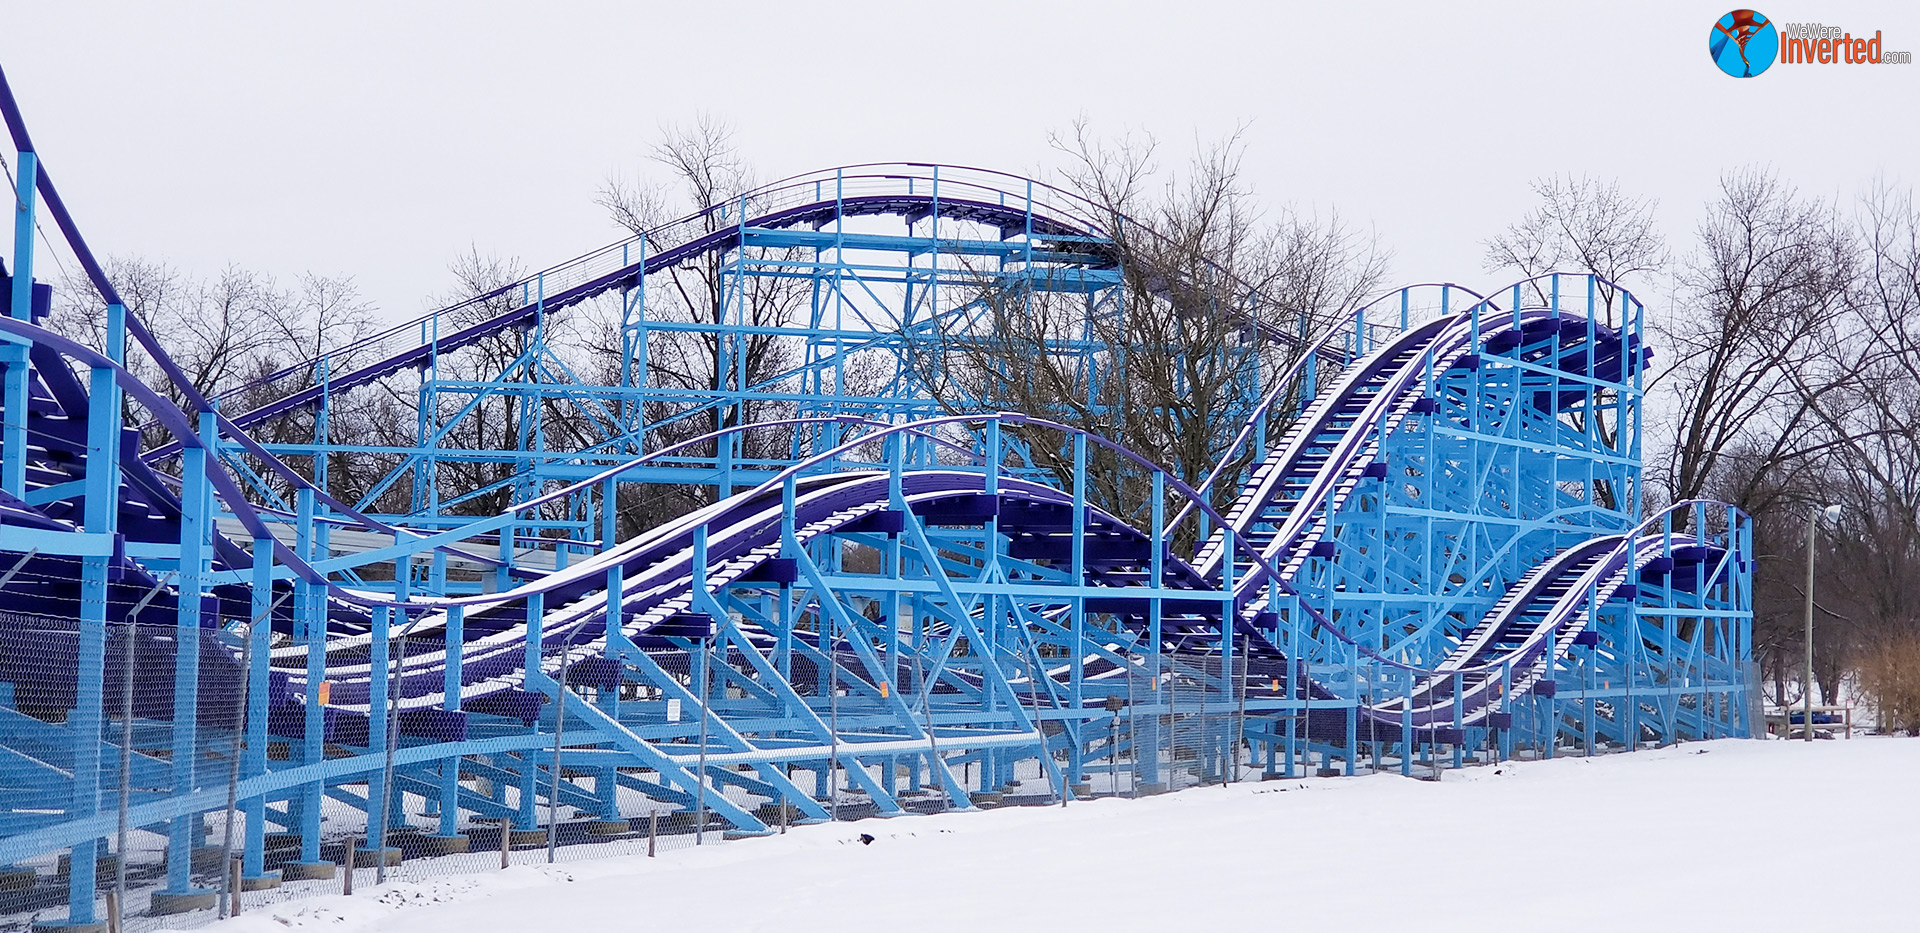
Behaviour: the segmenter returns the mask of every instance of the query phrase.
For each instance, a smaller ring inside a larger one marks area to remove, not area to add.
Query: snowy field
[[[445,877],[282,903],[203,930],[238,933],[422,931],[456,933],[896,929],[913,931],[1366,929],[1463,930],[1920,930],[1920,901],[1912,888],[1920,861],[1920,739],[1863,738],[1820,742],[1727,740],[1624,755],[1513,763],[1448,772],[1438,784],[1385,775],[1256,783],[1196,789],[1154,798],[796,827],[787,835],[663,853]]]

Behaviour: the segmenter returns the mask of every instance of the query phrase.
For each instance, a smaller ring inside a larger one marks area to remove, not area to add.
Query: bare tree
[[[1550,300],[1540,277],[1552,272],[1586,272],[1597,276],[1597,321],[1610,327],[1623,327],[1629,314],[1620,293],[1624,283],[1662,272],[1667,262],[1667,249],[1655,223],[1656,201],[1623,193],[1617,181],[1558,175],[1532,181],[1536,204],[1521,219],[1484,243],[1483,267],[1490,272],[1512,272],[1529,281],[1530,298],[1543,307]],[[1612,392],[1603,389],[1592,410],[1598,415],[1594,427],[1602,443],[1613,447],[1620,427],[1612,416]],[[1618,495],[1611,482],[1602,479],[1594,490],[1596,501],[1606,508],[1618,507]],[[1586,432],[1586,412],[1575,412],[1570,416],[1576,431]]]
[[[646,314],[650,320],[699,325],[691,329],[657,329],[649,334],[644,380],[647,386],[660,391],[644,406],[643,421],[654,426],[643,442],[650,450],[722,429],[779,419],[793,406],[771,400],[730,398],[728,394],[761,387],[791,369],[799,357],[793,338],[753,329],[778,327],[790,323],[807,298],[807,282],[797,277],[736,274],[729,268],[738,258],[750,264],[804,259],[797,252],[736,246],[744,255],[708,249],[646,281]],[[663,181],[643,184],[610,177],[595,198],[613,220],[637,236],[647,236],[675,221],[690,219],[692,237],[707,236],[739,224],[738,211],[753,212],[756,175],[737,147],[730,125],[704,114],[689,126],[667,126],[649,156],[666,173]],[[629,528],[643,527],[711,500],[714,489],[690,486],[669,488],[654,485],[624,493],[623,522]],[[766,429],[747,432],[738,440],[740,457],[787,457],[792,432]],[[618,333],[603,333],[596,342],[598,357],[609,362],[622,358]],[[719,446],[710,444],[692,455],[718,457]],[[611,374],[618,380],[638,379],[638,373],[619,373],[617,364]]]
[[[1822,201],[1805,199],[1770,173],[1744,169],[1723,176],[1720,195],[1697,228],[1698,244],[1679,274],[1678,311],[1657,329],[1675,355],[1658,379],[1672,403],[1671,437],[1657,476],[1670,502],[1698,496],[1708,487],[1725,454],[1749,440],[1760,439],[1756,452],[1762,471],[1814,453],[1833,442],[1813,440],[1803,429],[1812,421],[1815,403],[1801,387],[1834,385],[1833,374],[1814,379],[1831,341],[1834,314],[1844,306],[1857,265],[1852,238],[1832,209]],[[1757,484],[1752,482],[1727,489],[1735,504],[1746,505]]]
[[[1814,503],[1845,502],[1853,516],[1844,535],[1819,537],[1817,558],[1825,585],[1819,602],[1815,662],[1818,684],[1835,684],[1853,656],[1912,601],[1904,594],[1916,497],[1907,497],[1900,443],[1919,384],[1909,366],[1917,358],[1897,345],[1914,304],[1910,257],[1909,207],[1884,191],[1866,205],[1858,231],[1830,204],[1803,197],[1769,172],[1750,169],[1727,173],[1696,230],[1696,242],[1675,272],[1670,313],[1653,321],[1669,362],[1656,380],[1652,438],[1654,480],[1669,501],[1708,495],[1737,504],[1753,516],[1759,560],[1755,581],[1755,651],[1780,700],[1800,677],[1807,508]],[[1667,258],[1653,225],[1653,203],[1621,194],[1616,184],[1569,177],[1534,182],[1538,206],[1487,244],[1485,266],[1533,276],[1558,268],[1591,271],[1613,282],[1659,275]],[[1625,310],[1602,283],[1608,319]]]
[[[232,395],[224,400],[226,411],[245,409],[315,383],[321,375],[313,365],[268,387],[261,378],[287,367],[350,346],[373,328],[373,309],[359,295],[351,278],[305,274],[284,290],[272,276],[231,266],[209,281],[196,279],[164,264],[135,258],[109,258],[107,269],[130,312],[145,322],[195,391],[210,397]],[[62,297],[49,324],[57,331],[95,347],[104,346],[105,308],[92,299],[88,283],[76,281],[57,291]],[[182,406],[187,393],[163,376],[158,366],[138,346],[129,346],[127,365],[134,374]],[[286,419],[255,432],[264,440],[284,440]],[[335,365],[352,365],[353,355],[348,351]],[[310,436],[311,424],[292,430]]]
[[[1599,180],[1586,176],[1558,175],[1533,180],[1531,187],[1537,202],[1521,219],[1484,243],[1483,267],[1490,272],[1510,270],[1530,279],[1555,271],[1587,272],[1601,276],[1602,323],[1618,327],[1622,310],[1617,305],[1618,288],[1629,281],[1663,271],[1668,260],[1667,247],[1656,225],[1657,201],[1624,193],[1616,180]],[[1544,304],[1546,296],[1535,283],[1535,298]]]
[[[1270,390],[1307,343],[1377,288],[1389,258],[1383,250],[1332,214],[1326,219],[1287,212],[1271,223],[1258,216],[1240,170],[1244,147],[1238,133],[1197,152],[1183,172],[1167,177],[1155,168],[1156,143],[1150,138],[1098,139],[1083,120],[1052,142],[1067,158],[1066,184],[1093,205],[1111,242],[1106,248],[1122,276],[1117,290],[1103,301],[1053,279],[1070,272],[1040,263],[1018,275],[976,268],[966,291],[952,306],[969,309],[968,325],[944,333],[939,353],[914,361],[921,382],[950,411],[1011,410],[1041,415],[1111,438],[1159,463],[1189,484],[1198,484],[1220,459],[1254,401]],[[1124,515],[1138,502],[1142,477],[1111,455],[1095,452],[1088,463],[1093,502]],[[1028,458],[1066,484],[1074,473],[1073,454],[1048,432],[1015,428]],[[1255,450],[1241,450],[1213,492],[1216,504],[1227,503]]]
[[[1920,697],[1920,670],[1911,667],[1920,657],[1920,216],[1910,190],[1896,189],[1882,182],[1862,199],[1855,222],[1863,260],[1830,346],[1828,366],[1795,381],[1817,418],[1817,427],[1833,445],[1821,456],[1816,502],[1839,502],[1846,507],[1842,530],[1829,538],[1831,559],[1823,568],[1827,585],[1822,601],[1836,603],[1839,623],[1816,628],[1816,679],[1829,693],[1849,666],[1860,669],[1863,686],[1889,716],[1905,716]]]
[[[1803,580],[1808,512],[1828,502],[1845,506],[1842,527],[1812,536],[1818,573],[1813,684],[1800,687],[1830,699],[1849,668],[1882,677],[1895,674],[1920,634],[1920,502],[1920,346],[1913,318],[1920,305],[1920,227],[1909,193],[1880,186],[1863,199],[1852,222],[1816,208],[1759,214],[1775,221],[1746,239],[1772,250],[1740,249],[1772,260],[1727,266],[1762,270],[1753,279],[1772,284],[1773,313],[1753,313],[1757,352],[1728,358],[1745,364],[1730,384],[1752,393],[1743,425],[1710,437],[1733,438],[1736,451],[1702,466],[1710,490],[1756,515],[1756,655],[1774,677],[1777,698],[1786,699],[1786,681],[1800,681],[1806,595]]]

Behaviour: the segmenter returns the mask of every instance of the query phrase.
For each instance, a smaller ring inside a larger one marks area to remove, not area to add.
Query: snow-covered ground
[[[1437,784],[1388,775],[1256,783],[1196,789],[1154,798],[796,827],[788,835],[664,853],[452,876],[281,903],[204,930],[237,933],[425,931],[524,933],[532,931],[904,929],[924,933],[1005,929],[1225,930],[1390,928],[1424,930],[1920,930],[1920,907],[1911,888],[1920,859],[1920,739],[1862,738],[1821,742],[1727,740],[1623,755],[1513,763],[1450,772]]]

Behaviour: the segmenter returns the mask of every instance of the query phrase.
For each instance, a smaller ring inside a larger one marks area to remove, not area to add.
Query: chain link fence
[[[706,762],[706,751],[724,752],[722,717],[738,723],[756,673],[737,647],[649,651],[647,679],[613,667],[586,646],[548,645],[541,668],[595,710],[641,709],[648,742],[710,779],[694,794],[611,746],[593,724],[525,688],[494,692],[468,716],[452,715],[432,684],[397,671],[445,648],[438,636],[420,635],[329,652],[328,669],[367,675],[298,686],[305,663],[283,633],[254,640],[241,624],[222,629],[112,623],[91,647],[68,620],[13,615],[0,622],[0,794],[0,841],[92,813],[107,827],[99,843],[32,853],[0,868],[0,933],[66,921],[70,894],[92,890],[100,917],[126,933],[195,927],[234,912],[390,880],[416,881],[523,865],[647,855],[722,842],[732,835],[725,811],[750,813],[778,832],[805,818],[800,807],[775,801],[807,796],[831,819],[854,820],[881,812],[869,788],[881,789],[908,813],[950,810],[955,789],[976,806],[1055,805],[1099,796],[1142,796],[1245,777],[1245,667],[1215,656],[1176,654],[1085,669],[1087,694],[1099,706],[1070,709],[1051,690],[1027,692],[1048,746],[940,747],[863,757],[864,775],[822,759],[779,764]],[[858,722],[837,721],[852,673],[795,671],[789,682],[842,735],[859,730]],[[261,795],[248,781],[301,768],[302,783]],[[451,741],[492,749],[451,759],[408,751]],[[91,883],[74,863],[73,851],[91,852]],[[180,716],[175,697],[184,692],[194,709]]]

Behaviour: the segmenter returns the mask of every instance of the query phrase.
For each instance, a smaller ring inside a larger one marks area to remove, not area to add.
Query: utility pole
[[[1808,520],[1806,594],[1804,634],[1805,660],[1803,690],[1803,729],[1804,741],[1813,741],[1812,693],[1814,681],[1813,668],[1814,565],[1816,535],[1821,520],[1836,521],[1841,514],[1841,506],[1836,504],[1822,508],[1817,507],[1811,512]]]

